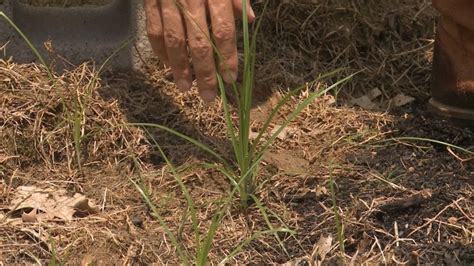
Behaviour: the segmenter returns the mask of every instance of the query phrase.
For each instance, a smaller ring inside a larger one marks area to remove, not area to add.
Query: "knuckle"
[[[200,77],[198,77],[198,83],[200,87],[207,88],[215,88],[213,87],[217,86],[217,81],[215,75],[215,73],[208,73]]]
[[[236,40],[235,39],[235,26],[230,23],[224,23],[220,25],[219,26],[219,27],[215,29],[214,29],[213,33],[214,37],[217,42],[230,41]]]
[[[212,47],[209,40],[208,40],[204,37],[200,37],[190,42],[190,47],[194,56],[198,59],[204,59],[209,57],[212,56]]]
[[[182,47],[185,45],[185,41],[184,36],[180,36],[176,31],[172,30],[167,30],[164,35],[165,42],[167,47],[176,48]]]

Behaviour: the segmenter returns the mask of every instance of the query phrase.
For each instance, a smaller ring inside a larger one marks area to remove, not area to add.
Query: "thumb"
[[[234,12],[237,17],[242,17],[242,12],[243,12],[242,8],[243,8],[242,4],[242,0],[233,0]],[[250,0],[246,0],[247,2],[247,14],[249,22],[253,22],[255,19],[255,14],[250,4]]]

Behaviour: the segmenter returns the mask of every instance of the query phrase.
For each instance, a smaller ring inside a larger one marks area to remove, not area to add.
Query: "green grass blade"
[[[157,124],[149,123],[127,123],[126,126],[134,126],[143,127],[156,128],[162,130],[163,130],[176,136],[189,142],[204,151],[211,155],[217,159],[226,166],[228,166],[228,164],[226,160],[221,156],[205,145],[198,141],[177,131],[165,126]]]
[[[102,64],[97,72],[99,76],[99,74],[101,74],[106,65],[119,53],[128,46],[136,39],[134,38],[130,38],[125,41],[115,50],[114,50],[110,56],[106,58],[106,59]]]
[[[219,265],[227,265],[227,262],[233,257],[241,251],[245,246],[249,244],[253,241],[260,238],[265,235],[270,235],[280,233],[293,233],[293,232],[287,229],[283,228],[279,228],[277,229],[269,230],[258,232],[257,232],[238,245],[224,260],[219,263]]]
[[[280,133],[300,114],[303,110],[317,98],[330,91],[338,87],[338,86],[351,79],[356,74],[352,74],[343,79],[340,80],[325,89],[320,90],[312,93],[301,103],[294,110],[280,127],[274,133],[266,142],[262,147],[257,156],[257,157],[261,157],[264,153],[275,140]]]
[[[73,137],[74,145],[78,167],[81,174],[83,174],[82,167],[81,151],[82,139],[81,129],[82,127],[82,118],[81,120],[82,115],[77,112],[74,112],[73,123],[73,129],[72,127],[73,133]]]
[[[184,196],[189,209],[191,213],[191,217],[192,225],[195,235],[195,239],[196,243],[199,243],[199,230],[198,225],[197,214],[194,202],[192,199],[188,189],[187,188],[176,169],[172,163],[166,155],[162,148],[148,130],[146,130],[147,133],[152,140],[171,171],[173,176],[178,184]]]
[[[202,249],[203,254],[208,254],[212,245],[212,241],[223,218],[240,187],[245,182],[246,178],[257,165],[258,164],[253,164],[238,182],[233,189],[226,198],[224,202],[219,209],[219,211],[214,215],[209,229],[207,233],[206,237],[201,245],[201,246],[205,248]],[[201,257],[201,260],[198,260],[198,265],[205,265],[205,261],[204,257]]]
[[[55,266],[59,263],[57,257],[55,244],[52,238],[50,238],[51,256],[49,263],[50,266]]]
[[[231,140],[235,156],[238,162],[240,162],[244,159],[240,157],[240,153],[238,152],[240,149],[238,140],[235,132],[234,127],[232,120],[231,113],[230,113],[227,99],[225,91],[225,86],[223,82],[222,78],[218,73],[217,75],[218,83],[221,94],[221,96],[223,103],[224,117],[225,117],[227,132]]]
[[[158,211],[151,199],[150,194],[145,187],[141,185],[129,177],[129,181],[134,185],[137,190],[141,195],[146,204],[150,210],[153,217],[158,221],[168,237],[175,248],[181,261],[185,265],[190,265],[188,259],[183,251],[184,249],[178,241],[176,237],[172,232]],[[137,159],[133,158],[137,169],[139,169],[139,165]],[[140,182],[141,183],[142,178],[139,172]]]
[[[253,142],[251,155],[252,154],[253,154],[256,149],[256,147],[265,133],[269,127],[274,118],[278,113],[283,106],[290,100],[292,96],[294,96],[298,93],[303,89],[307,87],[311,86],[316,83],[323,79],[334,75],[340,72],[343,68],[340,68],[319,77],[315,80],[299,87],[291,91],[284,96],[272,110],[270,114],[266,119],[259,133]]]
[[[269,230],[275,230],[275,229],[271,223],[271,222],[267,213],[266,209],[260,201],[255,195],[252,195],[252,197],[256,204],[262,216],[263,216]],[[289,258],[291,257],[285,246],[283,242],[279,236],[277,232],[276,231],[273,235],[278,242],[280,246],[285,253],[288,257]]]
[[[465,148],[455,145],[445,142],[437,140],[427,138],[411,137],[396,137],[398,138],[393,138],[389,140],[383,140],[378,142],[397,141],[418,141],[432,143],[441,145],[458,150],[463,152],[472,156],[474,156],[474,151],[469,150]]]

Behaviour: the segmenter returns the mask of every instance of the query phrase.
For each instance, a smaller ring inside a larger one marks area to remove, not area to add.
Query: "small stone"
[[[141,217],[134,215],[132,216],[131,217],[131,222],[136,226],[140,228],[144,227],[143,226],[143,219]]]

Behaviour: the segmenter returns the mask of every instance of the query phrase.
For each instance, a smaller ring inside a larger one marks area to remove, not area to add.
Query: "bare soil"
[[[272,234],[250,241],[229,263],[237,264],[335,265],[343,263],[357,265],[399,264],[470,265],[474,264],[474,156],[474,135],[472,131],[454,126],[431,115],[425,107],[429,96],[430,67],[436,16],[428,1],[341,1],[272,1],[265,16],[259,43],[253,130],[257,131],[278,100],[291,88],[312,80],[320,74],[344,67],[336,76],[306,88],[281,110],[274,124],[278,125],[310,91],[355,72],[364,70],[345,85],[338,94],[328,94],[312,103],[276,142],[260,167],[258,198],[269,211],[269,221],[275,227],[285,225],[296,234],[281,234],[284,250]],[[126,125],[129,121],[163,124],[202,141],[227,158],[232,157],[220,103],[205,104],[196,97],[196,91],[180,95],[174,87],[169,69],[153,66],[145,73],[106,73],[96,82],[94,64],[84,64],[69,72],[55,75],[52,82],[43,66],[35,65],[20,65],[10,61],[0,61],[0,71],[0,199],[0,262],[6,265],[40,262],[47,264],[55,257],[62,264],[179,264],[175,249],[130,180],[143,180],[160,212],[191,255],[196,247],[186,204],[181,191],[153,143],[156,139],[179,170],[196,203],[201,228],[206,230],[218,202],[229,192],[230,185],[227,179],[214,170],[204,169],[200,163],[214,160],[192,145],[162,131]],[[77,193],[85,195],[100,211],[95,214],[76,215],[70,222],[58,219],[27,223],[21,215],[33,208],[17,210],[13,204],[19,186],[34,186],[39,189],[66,189],[71,196]],[[240,211],[236,202],[221,223],[210,254],[210,262],[216,264],[255,233],[269,229],[265,219],[254,204],[246,214]],[[371,110],[353,105],[352,99],[365,95],[376,88],[383,93],[373,100],[376,108]],[[336,210],[343,226],[344,251],[341,256],[336,219],[329,186],[331,179],[335,182]],[[392,98],[400,93],[415,99],[400,107],[393,106]],[[407,136],[441,141],[469,150],[465,151],[432,142],[407,140]],[[79,167],[73,136],[81,134],[80,163]],[[74,131],[74,121],[82,126],[79,133]],[[73,114],[78,111],[79,123]]]

